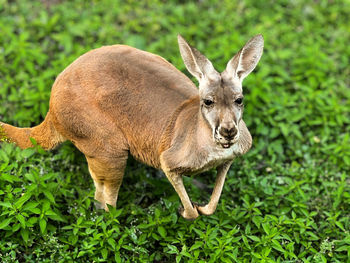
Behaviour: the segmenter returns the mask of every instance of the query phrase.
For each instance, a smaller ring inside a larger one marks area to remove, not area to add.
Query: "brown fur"
[[[244,153],[251,147],[251,137],[243,121],[239,125],[241,135],[235,146],[235,154],[220,156],[220,147],[213,140],[211,127],[202,112],[202,103],[196,87],[186,76],[161,57],[128,46],[114,45],[93,50],[81,56],[63,71],[57,78],[53,86],[50,101],[50,109],[43,123],[33,128],[20,128],[0,123],[8,139],[24,149],[33,146],[29,138],[33,138],[45,149],[51,149],[66,140],[70,140],[86,157],[91,175],[96,187],[95,199],[107,210],[106,203],[115,206],[129,151],[137,160],[164,171],[180,197],[184,207],[182,214],[185,218],[192,219],[196,218],[199,210],[202,214],[210,214],[215,210],[227,170],[235,155]],[[214,192],[217,196],[212,198],[209,207],[193,207],[183,186],[182,175],[198,173],[218,165],[218,177]],[[222,91],[223,101],[229,100],[232,92],[231,87],[217,88],[216,94]],[[204,55],[200,61],[205,61]]]
[[[51,149],[55,147],[66,140],[61,136],[56,130],[53,125],[50,116],[49,112],[46,117],[44,122],[37,126],[32,128],[19,128],[0,122],[0,125],[6,135],[3,137],[7,137],[9,142],[13,142],[17,144],[22,149],[31,147],[33,146],[29,138],[35,138],[38,144],[42,146],[42,148],[47,149]]]

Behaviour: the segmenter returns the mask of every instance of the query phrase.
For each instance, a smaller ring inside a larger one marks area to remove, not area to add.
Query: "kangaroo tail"
[[[32,147],[33,145],[30,139],[31,138],[35,139],[38,145],[39,145],[44,149],[48,150],[53,148],[66,140],[62,135],[58,133],[53,124],[50,115],[50,111],[46,116],[44,121],[39,125],[32,128],[18,128],[11,125],[0,122],[0,142],[2,141],[13,142],[23,149]]]

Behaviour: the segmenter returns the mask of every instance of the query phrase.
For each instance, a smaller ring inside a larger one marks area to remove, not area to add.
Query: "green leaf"
[[[39,219],[38,217],[32,217],[28,219],[27,222],[27,226],[31,226],[30,227],[37,223]]]
[[[36,201],[29,201],[31,202],[27,202],[25,206],[23,206],[23,210],[29,210],[38,206],[40,204]]]
[[[15,204],[15,205],[19,210],[23,205],[23,204],[29,200],[31,198],[32,194],[31,192],[27,192],[23,194],[21,198],[19,198]]]
[[[25,243],[28,243],[29,235],[29,231],[26,227],[25,229],[21,229],[21,230],[20,232],[23,239]]]
[[[183,255],[189,258],[191,258],[192,257],[190,253],[186,251],[182,250],[181,253],[181,255]]]
[[[286,252],[285,251],[277,240],[272,240],[272,244],[273,243],[272,247],[278,251],[282,252]]]
[[[41,214],[41,210],[38,208],[28,208],[30,209],[25,209],[35,214],[39,214],[37,215]]]
[[[261,255],[255,252],[251,252],[251,254],[255,257],[259,259],[263,258],[262,257]]]
[[[28,158],[32,156],[36,151],[34,148],[29,148],[22,150],[21,155],[23,158]]]
[[[158,226],[158,231],[160,235],[164,238],[166,237],[167,233],[164,227],[162,226]]]
[[[173,254],[178,254],[179,252],[176,246],[168,244],[167,245],[168,249],[169,249],[168,253]]]
[[[260,238],[256,236],[252,235],[248,235],[247,237],[248,237],[254,241],[259,242],[260,242]]]
[[[107,241],[111,246],[114,250],[116,247],[116,243],[114,239],[115,238],[109,238]]]
[[[105,248],[104,247],[101,251],[101,253],[104,259],[107,259],[108,255],[108,250]]]
[[[77,221],[77,225],[79,225],[83,222],[84,218],[85,217],[80,216]]]
[[[203,246],[203,242],[196,241],[195,244],[193,244],[189,250],[190,251],[194,250]]]
[[[7,202],[0,202],[0,206],[7,207],[7,208],[11,208],[12,206],[10,202],[6,201]]]
[[[270,227],[269,223],[262,223],[263,228],[266,234],[270,234]]]
[[[35,176],[33,174],[29,173],[28,173],[26,174],[25,175],[25,176],[29,181],[34,182],[35,182]]]
[[[155,217],[158,218],[160,217],[161,213],[161,211],[157,208],[156,207],[154,214],[155,212]]]
[[[0,175],[0,179],[4,181],[7,181],[11,183],[16,182],[21,182],[21,179],[17,178],[16,176],[5,173],[1,173]]]
[[[338,221],[335,222],[335,223],[341,230],[345,231],[345,229],[342,223]]]
[[[47,223],[45,219],[40,219],[39,222],[41,233],[44,234],[46,229]]]
[[[116,263],[121,263],[122,261],[121,256],[120,258],[120,253],[121,252],[117,251],[115,253],[115,259]]]
[[[242,238],[244,243],[248,249],[252,249],[251,248],[248,241],[247,237],[243,235]]]
[[[76,235],[72,236],[71,239],[72,245],[75,245],[76,244],[78,240],[78,236]]]
[[[0,229],[3,229],[7,227],[12,220],[12,217],[6,219],[0,223]]]
[[[24,228],[26,227],[26,222],[24,217],[20,214],[19,214],[17,215],[16,216],[16,217],[21,224],[23,229]]]
[[[338,252],[345,251],[350,251],[350,245],[346,245],[342,246],[338,248],[335,249],[335,251],[340,251]]]
[[[47,191],[49,190],[44,190],[43,192],[45,196],[49,199],[51,203],[55,203],[55,201],[54,197],[51,192]]]
[[[261,224],[261,223],[263,220],[264,219],[260,216],[254,216],[252,219],[255,225],[259,228]]]
[[[304,232],[308,235],[310,240],[319,240],[319,236],[318,238],[313,232],[308,231]]]
[[[124,209],[116,209],[116,207],[110,206],[109,213],[115,218],[119,217],[123,210]]]

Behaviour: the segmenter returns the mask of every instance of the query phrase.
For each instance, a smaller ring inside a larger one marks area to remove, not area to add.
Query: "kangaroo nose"
[[[237,133],[237,129],[233,127],[234,128],[227,128],[221,127],[219,131],[220,135],[221,135],[227,139],[230,140],[234,138],[234,137]]]

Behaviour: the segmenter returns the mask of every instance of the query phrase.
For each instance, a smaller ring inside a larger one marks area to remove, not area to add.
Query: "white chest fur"
[[[208,149],[208,157],[207,161],[210,162],[217,160],[219,161],[222,160],[226,160],[233,159],[235,155],[239,154],[239,148],[240,150],[238,143],[237,143],[228,148],[223,148],[223,147],[219,145],[215,145],[215,146]]]
[[[224,148],[219,145],[214,145],[202,150],[206,153],[203,154],[203,158],[197,159],[197,161],[195,167],[192,167],[195,174],[203,172],[210,169],[218,166],[227,161],[233,160],[236,156],[240,154],[240,147],[238,143],[237,143],[228,148]]]

